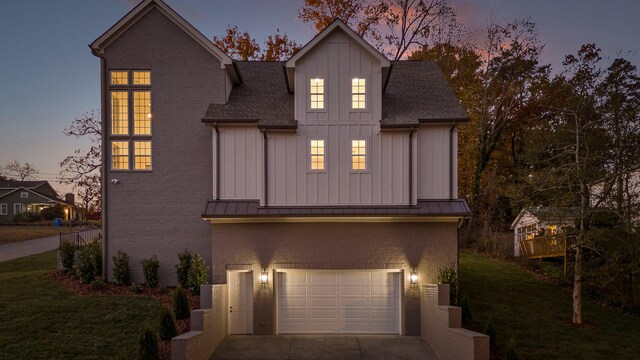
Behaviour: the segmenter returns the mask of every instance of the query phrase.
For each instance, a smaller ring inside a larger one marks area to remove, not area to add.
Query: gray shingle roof
[[[272,127],[281,128],[295,128],[298,124],[294,119],[294,95],[288,92],[283,66],[285,62],[236,62],[243,83],[235,85],[229,97],[227,104],[210,104],[203,121],[208,122],[225,122],[235,120],[247,122],[257,122],[259,127],[268,128]]]
[[[466,121],[468,117],[437,65],[431,61],[394,61],[386,89],[382,97],[382,127],[406,127],[417,126],[420,122],[451,121]],[[284,69],[284,62],[247,62],[240,61],[236,63],[243,82],[233,87],[227,104],[211,104],[203,118],[203,122],[257,122],[259,128],[294,128],[298,125],[294,118],[294,95],[288,92]]]
[[[30,189],[33,188],[37,187],[46,183],[48,182],[44,181],[23,181],[12,180],[8,181],[0,181],[0,188],[17,188],[22,187]]]
[[[389,127],[411,125],[417,126],[419,122],[440,121],[466,121],[468,116],[450,87],[447,81],[436,63],[432,61],[394,61],[389,80],[382,98],[382,114],[381,127]]]
[[[400,205],[347,206],[307,206],[285,207],[278,206],[272,207],[260,207],[258,200],[221,200],[209,201],[202,216],[204,218],[227,218],[250,217],[280,217],[284,216],[291,217],[328,216],[400,216],[468,216],[470,210],[465,200],[457,199],[455,200],[419,200],[416,206]]]

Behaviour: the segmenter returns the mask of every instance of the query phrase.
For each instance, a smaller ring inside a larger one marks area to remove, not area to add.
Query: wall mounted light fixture
[[[418,282],[418,276],[416,271],[415,268],[410,272],[410,283],[412,287],[413,287],[417,286]]]
[[[260,277],[261,283],[263,286],[263,287],[267,285],[268,283],[268,273],[266,269],[267,268],[263,268],[262,272]]]

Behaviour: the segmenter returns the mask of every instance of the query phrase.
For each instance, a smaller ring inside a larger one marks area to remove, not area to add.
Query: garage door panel
[[[362,333],[399,334],[400,286],[400,277],[398,272],[365,271],[302,271],[278,272],[278,329],[280,333]]]

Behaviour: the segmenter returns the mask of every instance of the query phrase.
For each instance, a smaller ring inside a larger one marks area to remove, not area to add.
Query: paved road
[[[0,262],[6,261],[26,256],[42,253],[56,249],[59,245],[59,235],[55,235],[53,236],[19,242],[0,245]]]

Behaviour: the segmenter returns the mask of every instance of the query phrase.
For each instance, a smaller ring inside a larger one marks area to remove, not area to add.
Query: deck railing
[[[538,236],[532,239],[522,240],[518,242],[519,252],[520,256],[530,258],[564,257],[566,253],[566,237],[559,235],[545,235],[541,236]]]
[[[75,248],[78,249],[83,246],[89,243],[97,240],[101,238],[101,227],[94,225],[89,225],[79,228],[73,228],[73,231],[60,232],[59,237],[59,242],[61,245],[63,241],[67,241],[74,245]]]

